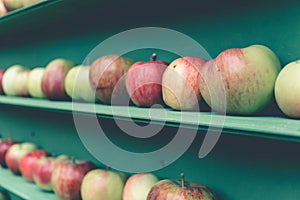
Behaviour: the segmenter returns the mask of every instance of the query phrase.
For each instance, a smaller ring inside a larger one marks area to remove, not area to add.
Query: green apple
[[[39,98],[44,98],[45,96],[42,90],[41,83],[42,85],[42,80],[44,73],[45,69],[40,67],[39,67],[32,69],[29,75],[29,79],[27,85],[27,86],[29,93],[32,97]]]
[[[15,80],[15,79],[18,73],[19,73],[26,70],[26,68],[20,65],[14,65],[10,67],[5,71],[5,72],[3,76],[2,82],[3,90],[6,95],[18,95],[17,90],[16,92],[14,84]]]
[[[89,76],[90,66],[76,66],[70,70],[67,74],[65,80],[65,90],[68,95],[69,96],[73,99],[76,100],[83,100],[89,102],[95,102],[96,98],[94,89],[92,88],[89,80]]]
[[[149,192],[155,183],[156,184],[159,180],[154,174],[148,173],[138,173],[140,174],[135,174],[129,177],[127,181],[126,182],[123,193],[123,200],[146,200]]]
[[[96,200],[100,199],[113,200],[122,200],[122,196],[123,190],[125,183],[124,174],[120,172],[118,172],[107,170],[100,169],[96,169],[89,172],[88,173],[84,178],[82,183],[81,190],[82,199],[87,200]]]
[[[271,100],[273,96],[275,81],[281,68],[280,62],[275,53],[267,47],[262,45],[253,45],[245,48],[234,48],[228,49],[222,52],[213,60],[208,62],[201,68],[200,75],[200,82],[199,86],[201,94],[207,103],[211,106],[213,110],[230,114],[234,114],[245,115],[257,112],[264,108]]]
[[[29,96],[28,88],[27,85],[29,78],[30,70],[24,70],[24,71],[17,73],[14,79],[14,84],[13,82],[14,89],[17,95],[20,96]]]
[[[300,118],[300,60],[299,60],[288,63],[282,70],[281,70],[279,74],[275,83],[275,89],[274,89],[276,101],[279,107],[287,116],[295,118]]]

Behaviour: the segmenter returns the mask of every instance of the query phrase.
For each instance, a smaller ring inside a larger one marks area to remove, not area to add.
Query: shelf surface
[[[125,120],[133,120],[137,122],[149,122],[171,126],[189,128],[201,130],[207,130],[208,128],[219,130],[221,128],[223,133],[246,135],[261,137],[284,140],[295,141],[300,142],[300,122],[299,120],[276,116],[224,116],[216,113],[206,112],[187,112],[177,111],[167,108],[141,108],[134,106],[114,106],[101,104],[61,101],[53,101],[45,99],[38,99],[21,97],[5,96],[0,96],[0,104],[18,106],[48,110],[58,112],[64,112],[80,114],[95,115],[107,118]]]
[[[44,199],[51,200],[57,200],[59,199],[54,193],[50,192],[44,192],[41,190],[33,183],[28,182],[24,180],[21,176],[13,175],[8,169],[0,168],[0,186],[13,193],[23,199],[30,200]]]

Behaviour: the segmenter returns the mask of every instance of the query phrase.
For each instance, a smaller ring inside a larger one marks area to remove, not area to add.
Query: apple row
[[[32,5],[41,1],[43,0],[0,0],[0,17],[5,15],[9,12],[15,10]]]
[[[222,113],[241,115],[248,115],[258,112],[268,105],[274,96],[279,107],[288,117],[300,118],[300,110],[298,102],[300,98],[300,93],[296,92],[292,96],[286,91],[299,91],[299,61],[292,62],[282,69],[281,64],[276,54],[269,48],[263,45],[252,45],[245,48],[232,48],[222,51],[216,58],[208,60],[198,57],[180,57],[170,62],[156,60],[157,54],[153,54],[148,62],[134,61],[123,56],[115,55],[105,55],[98,58],[89,66],[75,66],[74,62],[64,59],[56,59],[52,61],[44,68],[36,68],[29,70],[19,65],[12,66],[3,73],[2,84],[3,90],[6,95],[30,96],[40,98],[46,97],[51,100],[71,100],[93,102],[108,104],[133,105],[144,107],[150,107],[156,104],[167,106],[175,110],[189,110],[200,111],[199,102],[204,101],[209,105],[212,110]]]
[[[26,181],[34,183],[43,191],[53,191],[61,200],[94,200],[98,199],[113,200],[157,200],[161,199],[168,200],[180,199],[183,200],[194,199],[213,200],[217,199],[217,195],[208,187],[202,184],[191,182],[184,181],[184,174],[181,172],[181,180],[173,180],[165,179],[161,180],[155,175],[151,173],[141,173],[133,174],[129,177],[124,173],[119,171],[107,169],[101,169],[92,162],[87,160],[79,160],[63,154],[55,157],[45,150],[38,148],[35,144],[28,142],[19,142],[9,139],[7,140],[0,140],[0,163],[3,168],[7,168],[15,175],[21,175]],[[8,195],[5,195],[7,200],[9,199]]]

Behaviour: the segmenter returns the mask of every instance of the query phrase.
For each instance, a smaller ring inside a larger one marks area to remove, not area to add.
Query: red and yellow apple
[[[23,143],[18,143],[11,146],[7,152],[5,156],[5,161],[7,165],[7,166],[11,171],[11,172],[15,174],[19,174],[21,173],[20,168],[20,162],[23,157],[27,154],[37,149],[37,146],[34,144],[29,142],[25,142]]]
[[[199,89],[199,77],[200,69],[206,61],[202,58],[190,57],[182,57],[176,59],[170,63],[168,67],[165,71],[163,75],[162,82],[162,93],[164,102],[170,107],[176,110],[193,110],[198,108],[198,104],[201,99],[201,95]]]
[[[122,102],[129,99],[126,89],[125,80],[125,75],[130,67],[133,63],[133,60],[117,55],[107,55],[101,57],[97,59],[92,63],[89,75],[90,84],[95,91],[97,96],[101,102],[108,104],[116,104],[129,103],[127,102]]]
[[[7,167],[5,160],[5,157],[8,150],[11,146],[17,143],[17,142],[11,139],[6,140],[0,139],[0,165],[5,168]]]
[[[14,89],[17,95],[20,96],[29,96],[28,88],[27,85],[29,78],[30,70],[25,70],[16,74],[14,81]]]
[[[159,104],[163,102],[162,97],[162,76],[168,65],[165,61],[156,60],[156,54],[153,54],[149,62],[144,62],[140,61],[133,64],[129,69],[126,75],[126,86],[129,96],[135,105],[145,107],[151,107],[152,105]]]
[[[34,168],[33,169],[33,179],[36,185],[43,190],[48,191],[52,191],[53,189],[51,183],[51,177],[52,173],[56,167],[63,162],[69,159],[70,158],[66,155],[61,155],[57,157],[50,156],[46,157],[41,157],[36,163]]]
[[[68,100],[69,98],[66,93],[65,90],[64,84],[65,78],[69,70],[75,65],[72,61],[65,59],[58,58],[53,60],[46,66],[46,67],[42,80],[42,90],[44,94],[48,99],[53,100]]]
[[[122,198],[123,189],[125,184],[125,176],[123,173],[109,170],[107,169],[96,169],[91,171],[84,177],[81,188],[82,199],[87,200],[96,200],[100,199],[115,200],[121,200]]]
[[[7,10],[3,2],[3,0],[0,0],[0,17],[6,15],[8,11]]]
[[[252,45],[245,48],[233,48],[224,50],[213,60],[205,64],[201,69],[199,86],[201,93],[207,104],[211,106],[213,110],[220,112],[225,112],[229,114],[234,114],[245,115],[254,113],[259,111],[267,105],[273,97],[274,86],[276,78],[281,68],[280,61],[272,50],[265,46],[261,45]]]
[[[23,7],[22,0],[2,0],[4,4],[4,5],[8,11],[10,11],[18,9]]]
[[[129,177],[126,182],[123,193],[123,199],[121,200],[146,200],[149,192],[153,185],[157,183],[159,180],[154,174],[150,173],[138,173],[140,174],[135,174]]]
[[[72,160],[65,161],[61,163],[56,167],[52,173],[51,178],[51,182],[53,189],[55,193],[60,199],[65,200],[80,200],[81,198],[81,192],[80,192],[83,179],[88,172],[96,168],[95,164],[89,161],[84,160],[80,160],[70,159]]]
[[[18,95],[18,94],[15,88],[15,81],[17,74],[18,74],[28,69],[20,65],[14,65],[10,67],[5,71],[5,72],[2,79],[2,84],[3,90],[6,95]]]
[[[184,180],[183,175],[181,180],[167,180],[169,179],[162,180],[156,183],[151,189],[147,197],[147,200],[201,200],[215,200],[217,199],[215,195],[211,190],[211,189],[206,186],[205,185],[193,182],[188,182]]]
[[[21,174],[25,180],[32,182],[33,180],[33,171],[38,160],[42,157],[49,156],[50,154],[44,150],[40,149],[37,149],[33,151],[28,153],[20,160],[20,164],[19,166],[21,173]]]

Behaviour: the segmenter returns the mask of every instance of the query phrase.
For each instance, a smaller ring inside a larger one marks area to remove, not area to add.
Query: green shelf
[[[132,119],[137,122],[143,122],[147,123],[150,122],[163,125],[188,128],[202,130],[207,130],[209,126],[209,129],[218,131],[221,127],[223,133],[244,135],[267,138],[292,141],[300,142],[300,120],[293,119],[277,116],[224,116],[216,113],[206,112],[191,112],[175,111],[168,108],[141,108],[134,106],[114,106],[101,104],[61,101],[53,101],[45,99],[38,99],[21,97],[7,96],[0,96],[0,104],[18,106],[41,109],[59,112],[72,112],[78,114],[92,115],[104,118],[127,120],[131,120]]]
[[[50,192],[44,192],[41,190],[33,183],[28,182],[24,180],[21,176],[13,175],[8,169],[0,168],[0,186],[23,199],[30,200],[36,200],[40,199],[40,200],[44,199],[51,200],[57,200],[59,199],[54,193]]]

